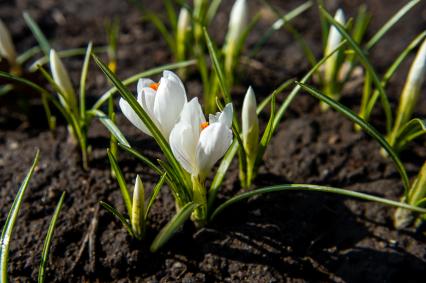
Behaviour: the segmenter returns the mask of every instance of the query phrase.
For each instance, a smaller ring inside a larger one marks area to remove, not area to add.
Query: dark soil
[[[197,232],[189,222],[161,251],[153,254],[148,251],[149,243],[174,214],[174,202],[167,187],[163,189],[153,209],[146,241],[142,243],[131,239],[119,223],[97,204],[101,200],[108,201],[120,210],[124,209],[117,183],[111,178],[105,149],[109,143],[107,131],[96,121],[90,129],[90,143],[92,147],[91,169],[87,172],[81,170],[79,152],[67,140],[66,127],[61,123],[54,134],[48,131],[40,103],[34,96],[24,108],[10,95],[2,98],[0,105],[0,223],[3,224],[19,185],[31,163],[36,147],[41,149],[41,160],[26,195],[12,239],[9,271],[11,282],[31,282],[36,280],[43,241],[52,214],[62,190],[67,194],[54,236],[48,268],[48,282],[138,282],[146,281],[219,282],[227,281],[268,282],[330,281],[335,282],[423,282],[426,277],[426,237],[413,229],[396,231],[391,223],[394,209],[376,204],[316,193],[278,193],[257,197],[229,208],[212,223]],[[373,194],[396,200],[402,195],[402,187],[399,176],[392,163],[380,155],[378,144],[366,135],[354,132],[352,123],[333,111],[321,113],[316,100],[302,93],[292,104],[268,150],[254,187],[285,183],[302,183],[325,184]],[[121,17],[122,29],[119,45],[119,75],[123,78],[149,68],[170,62],[170,55],[160,36],[150,24],[141,24],[139,11],[125,1],[50,1],[23,1],[0,1],[0,16],[11,29],[18,50],[22,51],[36,44],[21,17],[22,10],[28,10],[40,25],[57,49],[84,47],[90,39],[97,45],[105,44],[104,21],[115,16]],[[260,97],[264,97],[283,81],[294,76],[300,77],[310,68],[296,42],[284,31],[279,31],[244,71],[235,90],[236,104],[240,105],[244,91],[250,83]],[[390,32],[370,54],[380,73],[424,26],[426,5],[422,3]],[[151,189],[158,179],[156,175],[125,153],[120,153],[119,162],[130,185],[137,174],[141,175],[147,189]],[[117,123],[134,146],[150,157],[161,157],[154,142],[131,126],[120,114]],[[313,10],[295,20],[295,25],[313,46],[316,52],[321,52],[318,14]],[[369,35],[379,28],[403,3],[399,1],[367,1],[374,16]],[[423,139],[401,155],[409,176],[414,177],[426,157]],[[218,198],[220,202],[239,192],[237,166],[233,164]],[[105,78],[93,67],[88,84],[91,98],[98,96],[108,88]],[[407,72],[410,57],[389,85],[392,102],[396,102]],[[342,102],[354,108],[359,104],[361,84],[353,84],[344,94]],[[249,47],[253,45],[272,21],[266,11],[259,26],[249,40]],[[202,90],[196,73],[185,83],[191,96],[198,95]],[[76,83],[82,62],[81,57],[65,60]],[[333,10],[340,4],[352,15],[360,1],[333,1],[328,9]],[[225,27],[231,1],[227,1],[217,18],[216,26]],[[270,1],[284,9],[294,8],[300,1]],[[417,108],[418,115],[425,115],[426,104],[423,97]],[[383,127],[383,116],[378,112],[372,122],[379,127]],[[211,31],[216,38],[223,38],[220,27]],[[161,13],[161,4],[150,3],[150,7]],[[253,11],[258,5],[253,1]]]

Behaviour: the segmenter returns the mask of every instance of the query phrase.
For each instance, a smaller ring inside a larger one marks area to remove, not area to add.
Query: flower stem
[[[195,223],[197,227],[202,227],[206,224],[207,216],[207,205],[206,190],[202,180],[200,180],[199,176],[195,175],[191,175],[191,179],[193,186],[193,197],[194,203],[198,204],[198,206],[193,213],[191,218]]]

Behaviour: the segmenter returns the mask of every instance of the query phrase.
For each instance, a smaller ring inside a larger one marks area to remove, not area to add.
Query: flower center
[[[200,126],[201,130],[203,130],[209,126],[209,123],[207,122],[203,122],[203,124],[202,122]]]
[[[153,83],[149,85],[150,88],[156,91],[158,90],[160,83]]]

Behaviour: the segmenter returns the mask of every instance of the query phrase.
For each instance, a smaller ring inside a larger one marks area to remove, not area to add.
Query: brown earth
[[[108,145],[108,134],[100,123],[95,122],[90,130],[90,141],[93,151],[90,171],[84,172],[80,166],[79,152],[67,142],[66,128],[61,122],[55,134],[48,131],[38,99],[34,97],[24,107],[12,94],[2,98],[0,106],[0,223],[3,224],[18,187],[32,161],[36,147],[41,149],[41,160],[26,195],[12,239],[9,271],[11,282],[30,282],[36,280],[43,241],[52,214],[62,190],[68,193],[56,228],[48,267],[47,282],[140,282],[144,281],[221,282],[225,281],[268,282],[330,281],[335,282],[422,282],[426,275],[426,239],[423,233],[410,229],[398,231],[391,226],[394,209],[376,204],[316,193],[287,192],[261,196],[231,207],[205,228],[198,231],[189,223],[158,253],[150,253],[147,247],[159,230],[174,214],[174,202],[167,188],[163,189],[153,209],[146,241],[142,243],[131,239],[119,223],[97,204],[104,199],[124,211],[117,183],[111,178],[105,150]],[[302,93],[292,104],[266,153],[265,162],[255,183],[255,187],[284,183],[302,183],[325,184],[373,194],[397,200],[402,193],[400,178],[392,163],[380,155],[378,144],[366,135],[354,132],[352,123],[333,111],[321,113],[316,100]],[[122,30],[119,45],[119,76],[123,78],[143,70],[170,62],[170,55],[160,36],[150,24],[140,22],[140,13],[126,1],[25,1],[0,1],[0,17],[11,28],[18,51],[22,51],[36,44],[20,15],[24,9],[29,11],[58,50],[85,46],[90,39],[97,45],[105,45],[104,20],[117,15],[122,19]],[[284,31],[279,31],[248,67],[243,68],[235,93],[237,110],[241,104],[241,95],[251,83],[259,97],[264,97],[284,80],[304,75],[309,67],[296,42]],[[400,22],[371,53],[373,61],[379,72],[383,71],[414,36],[424,29],[426,5],[421,3]],[[147,188],[152,188],[159,177],[125,153],[120,153],[119,162],[130,185],[139,173]],[[151,157],[161,157],[154,142],[134,128],[119,114],[118,124],[134,147]],[[295,21],[295,25],[307,39],[316,52],[320,52],[319,24],[316,12],[312,10]],[[368,1],[368,5],[375,16],[369,31],[369,36],[404,3],[397,1]],[[425,139],[412,144],[401,156],[410,177],[414,177],[426,156]],[[236,164],[232,165],[218,199],[218,203],[240,191]],[[88,84],[91,101],[107,89],[107,81],[93,65]],[[390,84],[388,90],[394,105],[405,78],[411,55]],[[355,108],[359,105],[360,84],[344,90],[343,103]],[[265,14],[260,25],[249,39],[249,46],[253,46],[272,20]],[[192,74],[186,84],[190,96],[198,95],[201,90],[198,74]],[[76,83],[82,62],[82,57],[65,60]],[[214,24],[225,28],[230,5],[227,1]],[[358,1],[333,1],[332,11],[340,2],[347,12],[358,6]],[[284,9],[294,8],[300,1],[270,1]],[[92,254],[86,248],[79,256],[79,251],[88,235],[92,242]],[[382,129],[383,117],[379,111],[372,122]],[[417,107],[417,115],[425,115],[425,99]],[[218,27],[211,31],[216,38],[223,38]],[[161,13],[161,4],[150,3],[150,7]],[[260,6],[250,1],[253,8]]]

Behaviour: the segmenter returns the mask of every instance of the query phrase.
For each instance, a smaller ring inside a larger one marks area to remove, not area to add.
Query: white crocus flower
[[[257,105],[254,91],[250,86],[246,94],[243,102],[242,111],[242,137],[244,145],[245,150],[247,154],[251,159],[255,158],[257,152],[259,136],[259,120],[257,114]]]
[[[59,96],[61,102],[65,107],[69,108],[74,111],[77,111],[77,105],[75,92],[73,87],[68,73],[60,58],[55,51],[56,50],[50,49],[50,66],[53,79],[60,89],[64,96],[65,97]]]
[[[164,71],[163,76],[157,84],[152,79],[139,79],[137,86],[137,101],[149,116],[159,129],[166,139],[168,139],[171,131],[176,123],[183,108],[187,101],[186,91],[182,82],[177,75],[170,71]],[[125,99],[121,98],[119,104],[123,113],[132,124],[145,133],[151,136],[153,136]]]
[[[216,162],[225,154],[232,142],[232,133],[231,129],[233,113],[232,104],[227,104],[222,112],[219,112],[214,115],[209,115],[209,121],[207,123],[197,98],[194,98],[183,107],[180,120],[171,131],[169,142],[173,153],[183,168],[193,176],[198,176],[203,180],[208,174]]]
[[[11,65],[16,65],[16,53],[14,45],[10,34],[4,23],[0,20],[0,57],[6,58]]]
[[[335,26],[331,26],[329,31],[327,43],[325,51],[325,56],[327,56],[337,48],[341,41],[342,37],[338,30]],[[334,70],[336,62],[338,55],[339,54],[335,53],[325,62],[325,76],[327,81],[333,80],[333,76],[335,72]],[[342,9],[338,9],[334,17],[335,20],[340,24],[345,25],[345,16]]]

